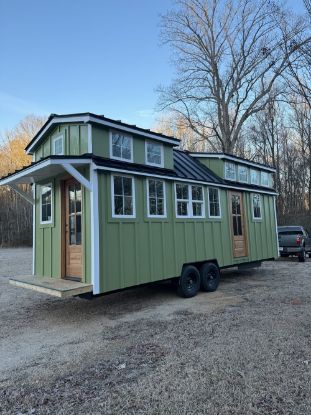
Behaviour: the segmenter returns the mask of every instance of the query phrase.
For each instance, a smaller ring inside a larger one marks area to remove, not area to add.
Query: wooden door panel
[[[64,216],[65,214],[65,221],[64,219],[65,227],[64,231],[65,233],[65,264],[64,268],[65,273],[64,277],[70,277],[82,280],[82,267],[83,263],[82,258],[83,258],[82,253],[83,249],[82,244],[82,191],[81,184],[74,180],[69,180],[65,182],[64,190],[65,208]]]
[[[242,257],[247,255],[247,249],[245,229],[245,222],[243,201],[242,194],[238,192],[229,192],[230,202],[229,206],[231,219],[232,235],[233,257]]]

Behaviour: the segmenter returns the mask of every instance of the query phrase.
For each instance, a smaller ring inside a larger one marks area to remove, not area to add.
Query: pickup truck
[[[278,226],[278,234],[279,252],[281,257],[297,256],[300,262],[304,262],[307,254],[311,253],[311,239],[307,231],[301,226]]]

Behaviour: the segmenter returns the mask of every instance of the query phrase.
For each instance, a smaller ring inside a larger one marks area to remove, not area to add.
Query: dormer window
[[[269,173],[265,172],[261,172],[261,185],[267,187],[269,187]]]
[[[115,132],[111,132],[110,137],[110,154],[111,158],[119,160],[128,161],[132,162],[133,160],[133,140],[131,136],[123,134],[124,133]]]
[[[149,141],[146,141],[145,149],[146,153],[146,164],[156,166],[163,167],[163,146],[160,144]]]
[[[229,180],[236,181],[236,167],[234,163],[226,162],[225,163],[225,179]]]
[[[52,154],[55,155],[62,155],[64,154],[63,143],[63,135],[56,137],[53,140],[53,145]]]
[[[260,183],[260,178],[259,171],[255,170],[251,170],[251,184],[259,185]]]
[[[238,165],[238,181],[244,183],[248,183],[248,168],[245,166]]]

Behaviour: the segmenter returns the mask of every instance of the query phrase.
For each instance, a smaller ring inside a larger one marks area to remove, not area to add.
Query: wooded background
[[[285,8],[282,2],[266,0],[179,0],[176,7],[161,18],[163,42],[171,47],[172,62],[176,69],[176,76],[170,84],[158,86],[159,99],[158,108],[161,115],[153,129],[181,138],[181,148],[192,151],[219,151],[237,155],[255,161],[276,166],[277,171],[275,178],[275,187],[279,194],[277,201],[278,224],[304,225],[311,232],[311,79],[310,0],[305,0],[305,15],[296,15],[295,10]],[[0,191],[0,246],[32,245],[32,206],[8,188],[2,187]],[[0,177],[5,175],[31,162],[31,158],[25,154],[24,148],[44,122],[44,118],[31,115],[24,119],[12,130],[0,136]]]

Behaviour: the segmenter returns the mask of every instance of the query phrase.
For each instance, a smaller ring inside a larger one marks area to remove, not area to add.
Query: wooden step
[[[28,276],[23,276],[19,277],[9,278],[9,283],[15,286],[29,289],[46,294],[54,296],[61,298],[65,298],[75,296],[81,294],[92,292],[93,288],[93,285],[70,280],[55,278],[44,277]]]

